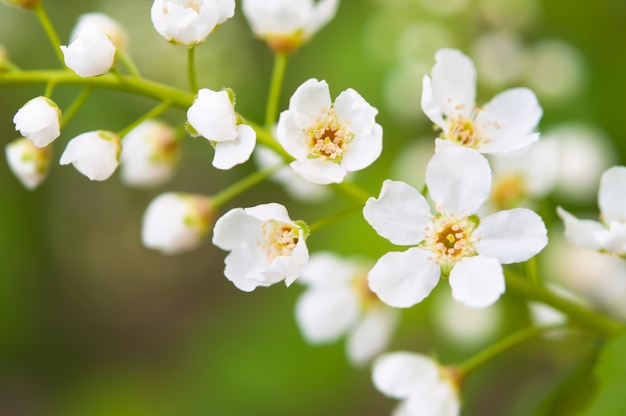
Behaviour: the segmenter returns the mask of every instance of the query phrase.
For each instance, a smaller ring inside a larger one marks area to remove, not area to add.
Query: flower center
[[[499,210],[510,209],[518,206],[526,199],[528,195],[525,184],[524,178],[518,175],[511,174],[509,175],[503,176],[498,179],[494,180],[490,197],[494,204]]]
[[[173,2],[181,6],[186,9],[191,9],[195,11],[196,13],[200,13],[201,6],[200,5],[197,1],[191,0],[192,1],[186,0],[173,0]],[[164,15],[169,13],[168,7],[169,3],[168,1],[168,5],[167,5],[163,7],[163,11]]]
[[[308,139],[309,149],[309,158],[319,158],[325,161],[329,159],[336,162],[340,161],[348,143],[351,141],[354,136],[346,126],[342,126],[337,119],[335,110],[332,108],[329,110],[323,109],[321,114],[317,116],[315,123],[306,130],[305,133]]]
[[[453,140],[458,144],[466,147],[475,148],[487,141],[481,134],[473,118],[467,118],[460,114],[454,117],[446,119],[448,126],[448,133],[441,138]]]
[[[422,245],[434,253],[436,261],[447,267],[452,265],[463,257],[471,256],[477,253],[473,245],[474,240],[471,236],[478,223],[478,218],[474,216],[458,218],[453,215],[438,214],[433,217],[433,226],[427,229],[426,237]]]
[[[296,226],[274,220],[267,220],[261,224],[263,240],[257,244],[266,252],[266,259],[268,263],[278,256],[289,256],[295,248],[299,240],[299,231]]]

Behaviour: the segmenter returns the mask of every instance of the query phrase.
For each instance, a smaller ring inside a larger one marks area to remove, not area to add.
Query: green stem
[[[319,220],[308,226],[309,232],[313,232],[340,219],[361,209],[363,207],[360,205],[356,205],[344,209],[329,215]]]
[[[119,137],[123,137],[127,134],[133,129],[143,122],[150,119],[157,117],[169,108],[172,104],[167,101],[165,101],[160,103],[142,116],[129,125],[118,133]]]
[[[536,256],[529,259],[526,263],[526,267],[527,271],[526,272],[532,282],[538,285],[542,285],[543,284],[539,278],[537,268],[537,258]]]
[[[117,51],[117,56],[130,75],[136,78],[141,78],[139,71],[135,64],[126,51],[119,49]]]
[[[54,82],[50,82],[46,84],[46,88],[44,94],[45,97],[51,99],[54,88],[56,84]]]
[[[216,210],[222,207],[226,203],[253,186],[269,177],[284,165],[279,165],[257,171],[224,189],[212,197],[211,196],[212,205]]]
[[[603,315],[560,297],[546,289],[544,286],[535,284],[510,270],[505,270],[506,286],[507,288],[528,300],[535,300],[541,302],[558,310],[565,314],[571,320],[571,324],[575,324],[588,330],[595,332],[604,337],[610,338],[623,332],[626,328],[622,325]]]
[[[286,162],[290,162],[294,160],[283,148],[274,138],[268,130],[252,122],[245,120],[244,123],[250,126],[255,130],[257,137],[257,142],[262,144],[271,149],[281,156]]]
[[[285,72],[288,55],[284,53],[276,53],[268,98],[266,110],[265,127],[270,128],[275,123],[276,119],[281,90]]]
[[[198,85],[196,69],[195,64],[195,47],[188,47],[187,62],[188,76],[191,92],[195,95],[198,91]]]
[[[64,111],[62,115],[62,119],[60,124],[61,130],[69,122],[88,98],[92,91],[92,87],[86,86],[80,93],[73,101],[68,108]]]
[[[48,38],[51,43],[54,50],[62,66],[65,66],[64,56],[60,48],[61,43],[57,34],[43,6],[43,2],[39,2],[33,9],[37,16]]]
[[[171,86],[143,79],[108,73],[101,76],[84,78],[80,77],[71,71],[65,70],[38,70],[14,72],[0,73],[0,87],[51,83],[60,84],[91,86],[95,88],[102,88],[135,94],[161,101],[169,101],[173,107],[186,109],[193,103],[194,95]]]
[[[534,326],[525,328],[506,337],[491,345],[485,349],[459,365],[455,366],[461,377],[464,378],[472,372],[486,363],[511,349],[519,344],[549,331],[566,328],[566,326],[560,324],[558,325]]]

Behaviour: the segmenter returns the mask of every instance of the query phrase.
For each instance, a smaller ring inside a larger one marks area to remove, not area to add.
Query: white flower
[[[235,5],[235,0],[155,0],[151,9],[151,19],[156,30],[168,41],[189,46],[193,46],[204,41],[218,26],[234,15]]]
[[[427,356],[409,352],[395,352],[382,355],[374,361],[372,376],[374,385],[379,391],[388,396],[403,400],[393,412],[393,416],[456,416],[460,414],[460,401],[458,395],[458,383],[453,372],[444,368]]]
[[[367,268],[359,260],[347,260],[329,252],[312,254],[307,267],[298,281],[307,285],[308,289],[299,298],[296,305],[296,319],[302,333],[308,341],[315,344],[332,342],[344,334],[348,334],[347,351],[348,357],[354,364],[362,365],[387,348],[393,331],[399,318],[397,311],[380,302],[367,286]]]
[[[234,208],[217,220],[213,233],[213,243],[223,250],[230,251],[225,260],[225,275],[238,289],[249,292],[260,286],[269,286],[284,279],[288,286],[304,271],[308,260],[308,251],[305,241],[308,231],[304,223],[292,221],[289,217],[286,208],[280,204],[270,203],[248,208]]]
[[[612,253],[621,257],[626,257],[626,166],[614,166],[603,173],[601,178],[598,196],[598,203],[600,210],[600,218],[602,222],[591,220],[580,220],[559,206],[556,211],[565,224],[565,235],[572,242],[586,248]]]
[[[95,26],[105,33],[110,39],[114,46],[119,49],[125,48],[127,35],[124,29],[120,23],[104,13],[93,12],[91,13],[87,13],[80,16],[70,35],[70,42],[74,41],[87,26]]]
[[[390,252],[381,257],[369,274],[369,287],[387,304],[397,307],[409,307],[423,300],[437,284],[441,276],[449,277],[453,298],[471,307],[484,308],[495,302],[505,290],[505,283],[501,265],[525,261],[542,250],[547,243],[547,231],[541,218],[531,210],[520,208],[498,212],[481,219],[475,213],[489,196],[491,175],[487,160],[475,150],[458,147],[441,147],[427,165],[426,182],[429,192],[436,205],[436,214],[431,216],[429,203],[418,191],[403,182],[385,181],[378,199],[370,198],[363,209],[365,218],[379,234],[395,244],[414,246],[403,252]]]
[[[39,96],[29,101],[17,111],[13,119],[15,125],[15,129],[20,131],[23,136],[33,141],[33,144],[38,147],[44,147],[53,142],[60,134],[60,126],[61,112],[57,105],[51,100],[43,96]]]
[[[76,169],[91,180],[102,181],[108,179],[113,173],[118,165],[118,158],[120,150],[120,139],[115,133],[101,130],[99,131],[93,131],[81,134],[69,141],[66,148],[60,158],[60,164],[65,165],[72,163]]]
[[[214,91],[204,88],[198,91],[197,98],[187,112],[188,122],[195,131],[215,145],[215,153],[212,165],[219,169],[229,169],[248,160],[253,152],[256,142],[256,133],[250,126],[237,123],[237,116],[228,91]]]
[[[516,88],[507,90],[497,95],[483,107],[477,107],[475,102],[476,88],[476,72],[473,62],[459,51],[452,49],[441,49],[435,55],[436,63],[432,70],[432,79],[426,74],[423,80],[422,108],[425,113],[442,131],[438,144],[453,144],[477,149],[482,153],[504,153],[523,148],[538,139],[539,135],[533,132],[542,116],[542,110],[533,92],[526,88]]]
[[[342,92],[333,103],[330,96],[328,84],[324,81],[309,79],[298,88],[290,99],[289,109],[281,113],[277,128],[277,138],[286,151],[297,160],[289,165],[302,177],[314,183],[323,184],[342,182],[348,172],[364,169],[376,160],[382,151],[382,127],[374,121],[378,111],[364,100],[356,91],[349,89]]]
[[[148,120],[137,126],[122,138],[121,163],[121,172],[123,181],[129,185],[140,187],[151,187],[160,185],[171,179],[178,159],[179,149],[174,130],[165,123],[155,120]]]
[[[293,198],[306,202],[317,202],[328,198],[331,194],[330,190],[326,187],[322,185],[312,183],[304,179],[293,171],[291,168],[285,165],[275,172],[271,177],[272,180],[282,185],[287,193]],[[284,159],[268,147],[260,146],[255,148],[254,159],[258,166],[262,169],[284,164]]]
[[[114,63],[116,51],[116,48],[110,39],[104,31],[94,24],[90,24],[81,29],[74,40],[67,46],[60,46],[64,56],[66,66],[78,75],[82,77],[92,77],[104,74],[110,70]]]
[[[259,37],[264,39],[274,51],[288,53],[292,52],[309,39],[335,15],[339,1],[335,0],[243,0],[242,6],[244,15],[248,21],[254,33]]]
[[[146,247],[160,251],[165,254],[174,254],[195,249],[206,235],[214,219],[214,211],[210,198],[200,195],[170,192],[161,194],[150,203],[144,215],[141,235],[143,243]]]
[[[49,169],[51,156],[51,147],[36,147],[32,141],[26,138],[20,138],[11,142],[5,147],[5,151],[8,164],[12,172],[25,187],[30,190],[35,189],[46,177]]]

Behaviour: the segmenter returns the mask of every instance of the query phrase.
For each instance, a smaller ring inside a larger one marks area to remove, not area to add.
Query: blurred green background
[[[223,277],[223,253],[207,241],[198,251],[166,257],[143,248],[140,241],[141,216],[148,202],[161,192],[175,191],[213,194],[254,169],[252,161],[224,173],[211,167],[212,149],[203,139],[185,139],[180,167],[172,183],[155,190],[134,190],[122,185],[117,174],[104,183],[92,183],[72,168],[56,164],[66,141],[78,134],[93,129],[120,130],[153,106],[151,101],[116,92],[96,91],[56,141],[54,162],[47,181],[33,193],[23,189],[4,163],[0,164],[0,415],[385,415],[396,405],[371,386],[369,368],[352,369],[346,360],[342,341],[324,347],[308,346],[295,324],[293,308],[301,287],[277,285],[243,294]],[[378,122],[384,127],[384,155],[368,169],[356,175],[355,181],[376,196],[384,178],[398,178],[397,161],[407,145],[423,137],[432,140],[432,127],[419,108],[421,78],[432,67],[434,51],[440,47],[456,47],[475,58],[479,73],[478,101],[482,103],[504,88],[526,84],[535,90],[544,108],[540,131],[574,121],[595,127],[611,140],[611,163],[622,163],[626,154],[623,132],[626,61],[626,2],[622,0],[343,0],[335,19],[289,60],[281,102],[284,109],[292,92],[309,77],[328,80],[332,95],[353,87],[379,110]],[[592,362],[594,341],[580,335],[566,338],[532,341],[485,366],[469,379],[462,393],[465,415],[574,414],[587,397],[583,394],[562,394],[567,378]],[[237,94],[237,110],[246,117],[262,123],[273,58],[264,44],[252,36],[237,4],[237,14],[197,49],[200,86],[216,89],[230,86]],[[101,11],[121,22],[128,31],[130,52],[144,76],[186,89],[186,50],[163,41],[150,24],[149,1],[43,0],[63,43],[81,13]],[[391,348],[434,354],[445,364],[463,360],[489,342],[529,321],[524,304],[512,294],[506,294],[498,306],[499,320],[491,336],[473,342],[450,339],[434,316],[436,299],[450,296],[446,282],[441,283],[430,300],[405,311]],[[15,64],[24,69],[57,68],[56,58],[34,14],[2,5],[0,9],[0,41]],[[317,232],[309,238],[310,251],[333,250],[345,255],[365,254],[375,259],[392,248],[356,214]],[[313,222],[347,205],[338,197],[317,205],[294,202],[278,185],[268,182],[235,199],[226,208],[279,201],[287,206],[292,218]],[[0,135],[3,145],[17,137],[12,120],[17,109],[34,96],[43,94],[44,86],[0,88]],[[553,198],[540,211],[548,224],[555,222],[554,203],[597,215],[595,193],[576,200]],[[65,109],[80,89],[59,85],[52,98]],[[171,110],[162,117],[176,125],[184,121],[184,111]],[[489,35],[500,34],[515,47],[500,50]]]

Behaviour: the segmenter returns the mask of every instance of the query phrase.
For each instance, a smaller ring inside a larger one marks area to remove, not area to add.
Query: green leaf
[[[595,368],[595,376],[599,383],[599,386],[589,408],[581,414],[584,416],[618,416],[626,414],[626,334],[607,343],[600,355],[598,362]]]

